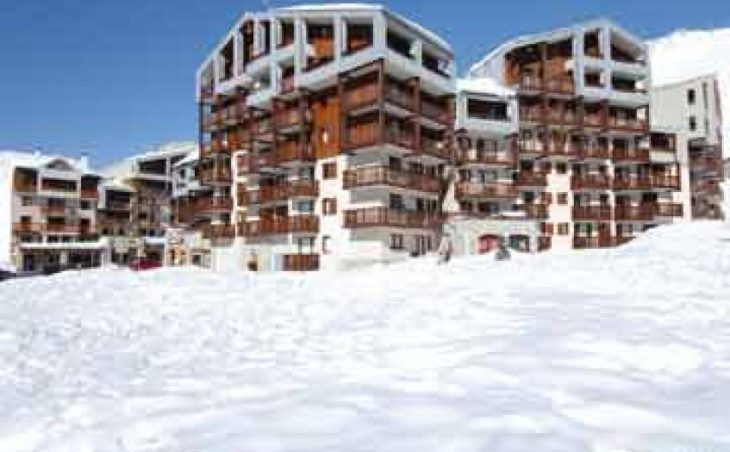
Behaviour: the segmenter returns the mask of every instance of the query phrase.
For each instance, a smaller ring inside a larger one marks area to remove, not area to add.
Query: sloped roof
[[[516,95],[515,91],[504,86],[492,77],[480,77],[478,78],[466,78],[457,80],[457,90],[461,92],[490,95],[500,97],[511,97]]]

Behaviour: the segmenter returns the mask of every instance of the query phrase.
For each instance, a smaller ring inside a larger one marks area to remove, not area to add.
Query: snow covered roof
[[[52,163],[58,161],[62,162],[69,166],[71,170],[83,174],[96,175],[98,174],[88,169],[88,164],[82,159],[77,159],[60,155],[49,155],[38,152],[31,152],[12,150],[0,150],[0,160],[6,165],[13,167],[17,167],[33,169],[39,169]]]
[[[136,169],[136,163],[140,161],[147,161],[151,160],[169,158],[186,155],[198,148],[198,144],[193,141],[175,141],[160,145],[148,151],[130,156],[109,165],[101,170],[102,174],[107,177],[112,177],[123,178],[133,176]]]
[[[175,163],[174,168],[176,168],[192,164],[198,161],[200,156],[199,147],[196,145],[195,149],[191,151],[183,158],[179,161]]]
[[[617,32],[627,40],[638,47],[644,48],[644,44],[643,40],[625,29],[609,18],[597,18],[568,26],[534,34],[521,35],[506,41],[494,48],[484,57],[470,67],[469,73],[473,73],[486,63],[501,54],[513,48],[536,42],[557,40],[569,35],[578,30],[593,29],[607,27]]]
[[[306,4],[277,8],[274,12],[298,12],[315,11],[319,12],[340,11],[365,11],[382,12],[399,21],[415,32],[422,35],[435,44],[452,53],[453,49],[447,41],[434,32],[413,21],[398,13],[393,12],[380,4],[350,3],[327,3],[325,4]]]
[[[511,97],[516,95],[515,91],[502,85],[496,79],[489,77],[481,77],[479,78],[465,78],[457,80],[457,90],[460,92],[489,95],[501,97]]]

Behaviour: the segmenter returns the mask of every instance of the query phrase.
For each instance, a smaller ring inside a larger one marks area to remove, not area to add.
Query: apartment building
[[[108,260],[105,243],[100,237],[96,220],[96,212],[100,175],[89,170],[86,158],[77,159],[22,152],[0,152],[0,192],[2,211],[0,215],[0,264],[7,264],[26,274],[48,274],[62,269],[95,267]]]
[[[469,70],[467,78],[474,80],[488,79],[515,91],[518,122],[511,146],[497,145],[497,149],[510,149],[515,155],[502,154],[515,169],[512,190],[516,190],[519,204],[528,217],[540,220],[542,248],[588,248],[613,246],[628,241],[638,233],[659,224],[673,221],[683,216],[684,208],[676,193],[682,188],[675,136],[669,133],[650,130],[647,53],[643,41],[610,21],[602,19],[510,40],[497,47]],[[498,210],[495,203],[489,209]]]
[[[100,171],[105,178],[100,187],[100,197],[98,209],[99,229],[103,236],[110,238],[113,262],[124,265],[134,258],[142,257],[163,262],[166,232],[171,220],[171,203],[173,166],[191,152],[198,148],[195,142],[172,142],[160,146],[150,151],[123,159]]]
[[[200,158],[196,170],[201,187],[194,199],[198,239],[211,250],[211,266],[219,268],[224,260],[235,268],[303,270],[351,267],[376,262],[388,262],[431,251],[437,245],[442,221],[441,204],[446,188],[447,170],[452,158],[455,83],[452,50],[442,38],[405,18],[377,5],[318,5],[275,9],[268,12],[243,14],[201,66],[197,74],[197,96],[200,107]]]
[[[722,122],[719,84],[716,74],[712,74],[668,85],[656,86],[651,88],[652,122],[653,126],[667,129],[676,133],[679,158],[681,163],[683,183],[687,183],[685,216],[694,219],[723,219],[722,202],[722,191],[720,184],[723,180]]]

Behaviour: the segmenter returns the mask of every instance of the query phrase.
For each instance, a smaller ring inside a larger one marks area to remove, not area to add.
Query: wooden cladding
[[[254,237],[258,236],[295,233],[317,233],[319,229],[319,220],[317,216],[311,215],[299,215],[295,216],[277,216],[263,217],[259,220],[244,222],[239,224],[239,235],[246,237]]]
[[[390,227],[397,228],[430,229],[439,226],[443,220],[442,215],[436,213],[413,211],[398,209],[392,209],[385,207],[372,207],[366,208],[354,209],[345,211],[344,228],[353,229],[369,227]]]
[[[315,271],[319,269],[320,262],[318,254],[285,254],[283,257],[283,271]]]

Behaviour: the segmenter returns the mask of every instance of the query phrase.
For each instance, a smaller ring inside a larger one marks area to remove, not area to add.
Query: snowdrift
[[[122,270],[101,270],[0,283],[0,451],[213,451],[582,451],[728,450],[730,441],[730,229],[722,222],[661,227],[619,249],[518,257],[502,264],[486,257],[461,258],[444,268],[429,260],[348,273],[246,275],[183,269],[135,273]]]

